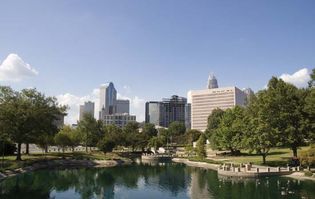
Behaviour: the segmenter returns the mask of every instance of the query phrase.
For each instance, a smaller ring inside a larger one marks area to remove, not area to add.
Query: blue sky
[[[0,2],[0,85],[9,85],[16,89],[35,87],[49,95],[55,95],[63,103],[68,103],[71,108],[67,122],[73,123],[77,116],[78,104],[88,99],[97,100],[97,89],[101,83],[112,81],[121,97],[131,99],[131,111],[137,115],[140,121],[144,117],[144,102],[148,100],[157,100],[174,94],[186,96],[188,90],[205,88],[209,73],[214,73],[218,79],[220,86],[250,87],[256,91],[264,87],[272,75],[285,77],[293,82],[305,83],[306,79],[305,75],[315,66],[315,10],[315,1],[291,1],[287,0],[271,1],[225,1],[149,0],[118,0],[108,1],[100,0],[82,1],[76,0],[56,1],[52,0],[24,1],[5,0]],[[11,53],[18,56],[8,57]],[[12,67],[4,69],[8,64]]]

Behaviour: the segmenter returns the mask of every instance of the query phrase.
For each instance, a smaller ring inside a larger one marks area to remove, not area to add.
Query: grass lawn
[[[286,166],[289,160],[291,159],[292,155],[292,151],[288,148],[273,148],[269,153],[269,154],[266,158],[266,165],[271,166]],[[217,156],[212,159],[227,159],[223,162],[245,163],[252,162],[253,164],[262,165],[262,156],[255,154],[256,153],[249,154],[248,151],[241,151],[242,154],[239,156]],[[310,148],[310,147],[306,146],[308,147],[300,147],[298,150],[298,154],[299,156],[300,152],[304,151]]]
[[[67,159],[88,160],[103,160],[120,159],[124,159],[116,153],[108,153],[105,155],[104,153],[98,152],[87,153],[83,152],[69,152],[65,153],[51,153],[45,154],[41,153],[35,154],[26,155],[22,155],[22,161],[17,161],[15,160],[16,156],[6,156],[4,157],[4,161],[2,161],[2,156],[0,159],[0,171],[6,170],[9,169],[14,169],[30,165],[37,161],[51,160],[62,159],[66,158]]]

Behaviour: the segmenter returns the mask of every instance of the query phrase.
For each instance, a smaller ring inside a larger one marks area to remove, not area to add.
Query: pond
[[[160,163],[155,165],[145,164],[137,164],[126,166],[107,168],[81,169],[55,170],[43,170],[19,175],[0,182],[0,198],[3,199],[34,199],[57,198],[68,199],[82,198],[86,199],[115,198],[133,198],[137,199],[144,198],[154,199],[163,198],[163,199],[188,198],[198,199],[205,198],[246,198],[250,199],[255,198],[315,198],[315,183],[311,181],[302,181],[281,177],[273,177],[248,180],[220,178],[215,171],[189,167],[182,164],[174,163]]]

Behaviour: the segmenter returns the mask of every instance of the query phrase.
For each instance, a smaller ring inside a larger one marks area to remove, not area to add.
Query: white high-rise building
[[[199,130],[204,131],[207,127],[208,118],[214,109],[219,108],[223,110],[237,106],[235,105],[245,106],[246,100],[247,95],[241,90],[236,87],[225,87],[223,88],[213,88],[201,90],[190,91],[189,93],[191,101],[191,128]]]
[[[80,122],[83,118],[83,115],[89,113],[87,114],[91,114],[94,118],[94,102],[88,101],[89,102],[85,102],[84,105],[80,105],[80,109],[79,118]]]

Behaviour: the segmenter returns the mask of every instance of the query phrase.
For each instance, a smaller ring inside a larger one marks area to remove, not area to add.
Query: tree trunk
[[[48,146],[46,144],[45,149],[45,153],[48,153]]]
[[[22,160],[21,157],[21,143],[18,143],[17,154],[16,159],[17,161],[21,161]]]
[[[297,148],[294,144],[294,146],[292,146],[293,156],[296,157],[297,157]]]
[[[264,166],[266,163],[266,154],[262,154],[263,162]]]
[[[26,143],[26,154],[29,155],[29,143]]]

